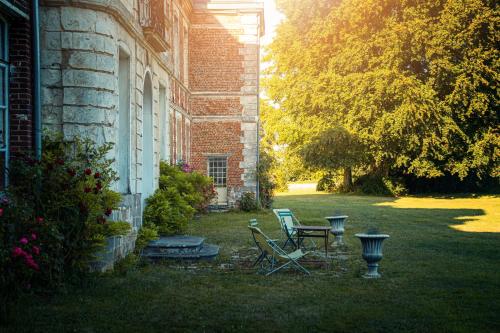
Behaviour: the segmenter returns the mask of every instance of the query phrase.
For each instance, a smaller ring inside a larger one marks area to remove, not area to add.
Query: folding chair
[[[287,239],[284,241],[283,248],[285,248],[290,242],[294,248],[298,248],[298,244],[294,238],[297,232],[292,226],[300,226],[301,224],[300,222],[288,208],[283,208],[281,209],[272,209],[275,215],[280,223],[282,229]],[[317,246],[313,240],[309,239],[309,240],[315,248]]]
[[[249,229],[251,230],[254,241],[261,252],[259,256],[261,265],[262,269],[266,270],[266,276],[270,275],[282,269],[290,266],[306,274],[310,274],[310,272],[297,262],[299,260],[310,252],[304,252],[300,249],[294,251],[290,253],[285,252],[277,243],[265,235],[258,227],[249,225]],[[264,259],[269,263],[269,268],[266,269],[264,265]],[[276,267],[278,264],[282,264],[280,266]]]

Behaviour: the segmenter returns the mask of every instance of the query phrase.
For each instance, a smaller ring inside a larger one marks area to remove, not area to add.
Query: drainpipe
[[[32,18],[33,40],[33,66],[34,84],[33,107],[34,138],[34,145],[35,155],[38,160],[41,159],[42,145],[41,116],[40,71],[40,37],[39,14],[39,0],[32,0]]]
[[[257,80],[257,154],[256,159],[257,163],[256,178],[256,199],[258,204],[260,205],[260,195],[259,174],[258,170],[260,161],[260,23],[257,30],[258,36],[258,44],[259,46],[258,51],[257,74],[258,75]]]

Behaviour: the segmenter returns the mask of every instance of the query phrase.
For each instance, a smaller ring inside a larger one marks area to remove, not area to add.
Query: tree
[[[317,9],[310,1],[282,0],[278,4],[288,19],[278,27],[276,39],[269,48],[267,58],[272,64],[263,82],[267,95],[280,107],[270,111],[277,114],[286,115],[287,123],[282,123],[281,133],[300,128],[289,136],[281,136],[283,143],[297,150],[324,129],[334,124],[345,128],[369,150],[371,172],[387,173],[392,170],[400,170],[403,174],[426,178],[440,177],[446,174],[456,175],[462,179],[468,175],[500,177],[500,129],[498,108],[499,56],[497,31],[500,20],[499,10],[495,1],[481,0],[428,0],[420,1],[398,0],[365,0],[319,1]]]
[[[345,128],[339,127],[334,127],[324,131],[317,136],[313,138],[311,142],[302,147],[301,153],[307,167],[323,169],[330,171],[339,169],[343,169],[344,173],[343,182],[343,190],[347,191],[351,190],[353,186],[352,179],[352,169],[366,164],[368,160],[368,153],[365,147],[356,136],[348,132]]]

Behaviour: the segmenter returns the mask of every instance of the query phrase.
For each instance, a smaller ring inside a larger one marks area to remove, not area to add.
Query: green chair
[[[303,252],[299,249],[289,253],[285,252],[277,243],[268,237],[256,226],[248,225],[255,243],[261,252],[258,258],[263,258],[259,261],[261,264],[261,268],[265,270],[267,276],[287,267],[292,267],[306,274],[310,274],[310,272],[297,262],[309,252]],[[268,261],[269,265],[266,269],[264,260]]]
[[[294,248],[298,248],[298,244],[294,238],[296,236],[297,230],[292,227],[295,226],[300,226],[301,224],[300,222],[288,208],[283,208],[279,209],[273,209],[273,212],[277,218],[286,237],[283,247],[284,249],[290,243]],[[314,248],[317,245],[310,238],[309,240]]]

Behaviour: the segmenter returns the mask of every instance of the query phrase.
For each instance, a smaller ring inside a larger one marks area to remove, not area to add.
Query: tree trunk
[[[350,167],[346,167],[344,170],[343,184],[344,190],[345,191],[351,191],[353,187],[352,178],[352,171]]]

